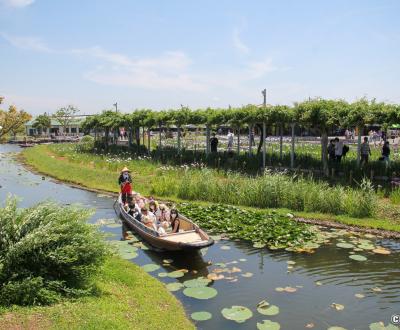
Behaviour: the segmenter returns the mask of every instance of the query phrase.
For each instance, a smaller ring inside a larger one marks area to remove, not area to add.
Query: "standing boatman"
[[[124,204],[132,200],[132,178],[130,174],[130,170],[125,166],[121,171],[118,181],[119,184],[121,189],[122,201]]]

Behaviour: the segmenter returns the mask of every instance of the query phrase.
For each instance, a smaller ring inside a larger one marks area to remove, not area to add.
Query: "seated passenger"
[[[162,223],[166,221],[168,221],[169,223],[170,217],[169,210],[165,204],[160,204],[158,213],[156,215],[161,224]]]
[[[166,235],[166,230],[162,227],[164,226],[159,226],[157,230],[158,234],[161,236]]]
[[[158,224],[158,219],[159,221],[157,214],[159,213],[159,209],[158,204],[155,200],[149,202],[149,211],[156,216],[157,222]]]
[[[142,221],[146,227],[147,227],[156,231],[157,231],[157,227],[156,226],[153,222],[151,217],[149,216],[142,216]]]
[[[172,228],[172,232],[175,233],[179,232],[180,227],[180,223],[178,211],[175,209],[171,209],[170,214],[170,223]]]
[[[156,224],[156,218],[154,214],[148,211],[149,210],[145,207],[144,206],[141,210],[142,217],[146,216],[150,218],[153,223]]]

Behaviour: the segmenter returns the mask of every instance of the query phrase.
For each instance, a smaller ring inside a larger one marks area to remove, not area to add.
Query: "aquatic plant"
[[[315,236],[314,232],[307,225],[295,222],[289,218],[273,212],[269,213],[262,211],[252,211],[243,209],[233,206],[228,206],[220,204],[215,204],[208,206],[195,205],[195,204],[182,203],[178,206],[181,212],[193,220],[202,227],[220,233],[226,233],[232,238],[238,238],[260,243],[264,246],[274,247],[303,246],[305,242],[312,240]]]

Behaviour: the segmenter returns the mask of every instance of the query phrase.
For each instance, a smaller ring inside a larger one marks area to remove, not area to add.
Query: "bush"
[[[54,203],[45,202],[27,209],[18,209],[16,199],[8,199],[4,208],[0,209],[0,305],[7,305],[15,304],[22,305],[40,305],[54,303],[65,297],[73,298],[94,293],[93,278],[107,254],[107,249],[102,237],[95,227],[85,222],[90,215],[90,211],[72,207],[63,207]]]
[[[77,145],[77,150],[81,152],[88,152],[92,150],[93,150],[95,141],[94,139],[95,138],[90,135],[85,135],[79,142]]]

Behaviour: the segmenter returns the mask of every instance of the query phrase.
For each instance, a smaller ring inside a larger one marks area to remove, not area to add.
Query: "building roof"
[[[81,125],[85,118],[73,118],[69,124],[69,126],[72,126]],[[62,126],[62,124],[56,119],[55,118],[51,118],[51,126]],[[33,118],[24,125],[27,126],[32,126],[34,123],[36,118]]]

